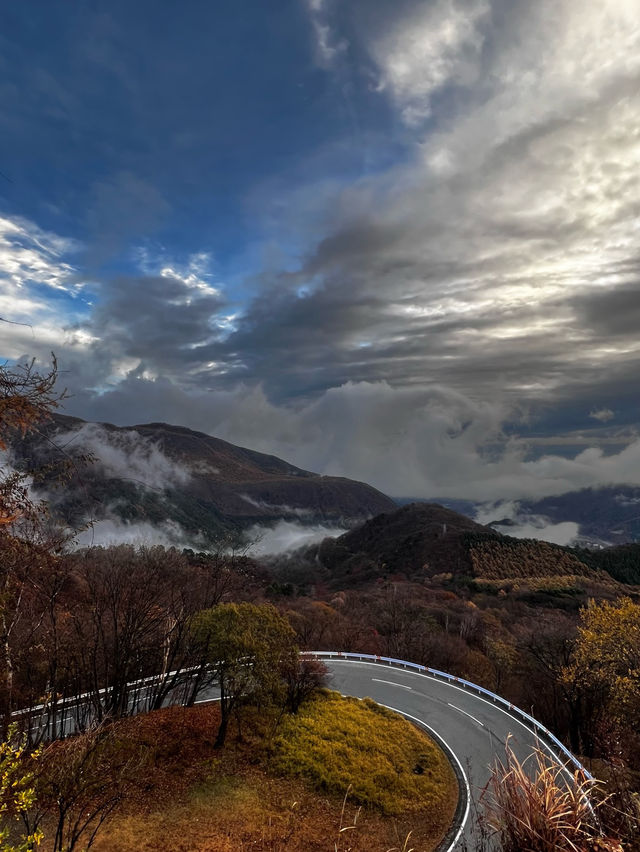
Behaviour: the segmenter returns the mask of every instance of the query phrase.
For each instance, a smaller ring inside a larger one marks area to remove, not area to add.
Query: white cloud
[[[293,515],[302,518],[309,518],[316,514],[315,509],[294,507],[286,504],[273,504],[266,501],[252,498],[250,495],[240,493],[238,496],[250,505],[260,509],[264,509],[288,516]]]
[[[563,546],[572,545],[579,537],[579,524],[572,522],[564,522],[556,524],[549,523],[540,518],[538,523],[518,523],[506,526],[494,525],[497,531],[509,536],[522,539],[533,539],[540,540]]]
[[[179,411],[180,424],[221,437],[231,442],[276,455],[300,467],[327,475],[338,475],[368,482],[386,493],[397,497],[465,498],[475,501],[517,500],[555,495],[586,487],[615,484],[640,485],[640,438],[627,436],[628,446],[608,454],[591,446],[570,457],[549,453],[531,461],[527,441],[515,438],[505,439],[501,425],[512,412],[501,400],[479,402],[445,388],[424,389],[394,388],[385,382],[351,383],[327,391],[316,399],[293,407],[271,403],[261,388],[237,387],[234,391],[191,395],[170,383],[129,382],[110,399],[106,395],[97,402],[94,416],[112,420],[169,419]]]
[[[316,58],[319,65],[324,68],[331,68],[339,57],[347,51],[349,45],[347,40],[337,36],[330,22],[330,12],[328,0],[306,0],[306,4],[313,31],[316,53]]]
[[[31,283],[42,284],[55,289],[71,292],[75,289],[73,284],[74,268],[62,259],[66,256],[78,250],[79,246],[76,241],[42,230],[32,222],[24,219],[0,217],[0,279],[18,288]]]
[[[436,0],[436,2],[419,4],[414,13],[398,22],[391,32],[376,40],[370,47],[371,53],[380,70],[379,89],[387,90],[398,106],[403,119],[410,126],[420,125],[431,114],[431,100],[434,94],[448,84],[468,86],[477,81],[479,72],[479,60],[484,38],[482,27],[490,11],[488,0],[471,0],[462,4],[451,0]]]
[[[76,241],[42,229],[32,222],[22,218],[0,217],[0,317],[7,321],[1,324],[2,348],[0,356],[11,359],[21,358],[25,353],[43,355],[45,361],[52,348],[60,351],[65,337],[64,327],[74,313],[78,315],[86,313],[87,307],[78,297],[84,286],[78,279],[77,270],[66,259],[78,252],[80,247]],[[70,299],[62,301],[52,300],[46,290],[65,294],[75,299],[73,311],[69,309]]]
[[[318,542],[328,537],[336,537],[344,533],[345,529],[320,525],[312,526],[306,526],[294,522],[282,521],[271,527],[257,525],[248,530],[245,537],[246,541],[250,543],[248,554],[256,557],[279,554]]]
[[[598,421],[602,423],[606,423],[612,420],[615,416],[613,410],[606,408],[601,409],[590,412],[589,417]]]
[[[197,550],[205,549],[205,541],[189,533],[177,522],[167,521],[157,524],[146,522],[129,523],[116,519],[105,519],[93,523],[91,527],[78,534],[73,541],[73,547],[77,549],[86,547],[128,544],[139,546],[149,545],[181,548],[188,547]]]
[[[536,539],[564,546],[572,545],[579,537],[580,525],[574,522],[552,523],[547,517],[536,515],[522,515],[518,502],[508,501],[495,504],[487,504],[478,508],[475,519],[479,523],[485,525],[491,523],[495,530],[505,535],[523,539]],[[503,524],[495,523],[497,521],[509,521]]]
[[[640,486],[640,439],[633,440],[625,449],[608,454],[592,446],[569,458],[551,454],[529,461],[527,441],[514,439],[505,442],[501,427],[508,411],[500,402],[480,403],[442,388],[429,391],[392,388],[384,382],[352,384],[329,390],[316,401],[295,409],[274,407],[259,391],[244,392],[219,409],[215,424],[210,425],[217,435],[264,451],[273,452],[302,467],[325,474],[342,475],[369,482],[391,496],[462,497],[473,500],[539,498],[587,487],[623,483]]]
[[[165,489],[173,486],[186,484],[191,477],[190,471],[167,457],[157,443],[132,430],[110,430],[98,424],[88,423],[75,430],[56,434],[56,443],[63,448],[71,446],[75,451],[80,450],[95,455],[95,463],[108,476],[134,481],[154,489]]]

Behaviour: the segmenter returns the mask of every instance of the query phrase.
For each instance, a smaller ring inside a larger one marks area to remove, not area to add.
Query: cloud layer
[[[640,183],[640,21],[636,0],[510,2],[506,0],[356,1],[347,5],[321,0],[304,0],[311,60],[342,94],[355,136],[308,154],[308,168],[298,165],[273,177],[279,198],[261,216],[253,210],[252,254],[263,259],[249,277],[238,270],[234,286],[213,277],[210,245],[180,265],[146,246],[131,271],[84,282],[73,261],[75,242],[42,231],[24,220],[7,220],[0,230],[0,266],[8,283],[0,311],[35,323],[33,336],[27,328],[7,327],[5,355],[41,355],[55,347],[75,395],[69,409],[83,416],[117,422],[177,421],[286,458],[312,470],[364,479],[395,495],[464,496],[474,499],[538,497],[592,484],[640,481],[639,415],[636,388],[638,366]],[[134,230],[141,235],[170,213],[162,194],[128,171],[97,183],[86,257],[114,251]],[[369,145],[368,116],[389,110],[384,165],[347,175],[332,173],[327,164],[342,145]],[[90,293],[93,301],[65,322],[51,292]]]

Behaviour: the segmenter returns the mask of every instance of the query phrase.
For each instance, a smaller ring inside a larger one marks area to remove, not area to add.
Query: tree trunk
[[[214,744],[214,748],[217,749],[221,748],[225,743],[227,731],[228,727],[229,717],[228,713],[222,713],[221,720],[216,739]]]

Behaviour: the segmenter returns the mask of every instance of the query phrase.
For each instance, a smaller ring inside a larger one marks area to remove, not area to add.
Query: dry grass
[[[351,795],[315,791],[306,779],[281,776],[270,769],[270,752],[264,747],[270,728],[259,714],[248,711],[243,722],[243,741],[236,740],[232,729],[228,746],[217,752],[213,747],[219,717],[216,705],[191,708],[172,708],[118,723],[118,733],[125,751],[143,745],[148,755],[148,769],[136,792],[104,828],[91,849],[103,852],[244,852],[384,852],[388,850],[426,852],[435,848],[451,821],[457,798],[457,787],[449,791],[451,799],[435,814],[428,811],[386,816],[373,807],[362,807]]]
[[[404,849],[401,837],[408,833],[403,827],[394,825],[380,816],[354,807],[347,799],[344,808],[339,801],[325,799],[312,793],[302,785],[266,785],[256,778],[253,783],[244,780],[226,791],[221,790],[202,792],[187,801],[141,817],[132,815],[114,822],[93,848],[99,852],[156,852],[162,850],[177,852],[318,852],[385,852]],[[432,850],[436,844],[424,838],[419,850]]]
[[[538,747],[528,760],[521,763],[507,742],[505,760],[496,763],[488,786],[485,791],[486,820],[490,829],[498,836],[503,852],[594,852],[619,852],[623,849],[617,839],[605,837],[601,832],[594,806],[596,782],[585,778],[582,773],[576,771],[570,784],[562,768]]]
[[[273,744],[271,765],[277,772],[306,779],[319,791],[342,795],[348,790],[356,803],[374,807],[387,814],[396,814],[417,811],[437,812],[450,804],[452,787],[456,784],[453,772],[443,753],[426,734],[409,724],[399,715],[383,708],[368,699],[345,698],[334,692],[323,691],[303,706],[298,714],[287,718]]]

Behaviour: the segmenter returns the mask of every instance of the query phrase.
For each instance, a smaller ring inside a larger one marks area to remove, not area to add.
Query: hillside
[[[146,522],[156,526],[169,521],[208,540],[259,524],[265,524],[285,518],[304,523],[350,524],[396,507],[393,501],[369,485],[340,477],[323,476],[301,469],[274,456],[259,453],[190,429],[157,422],[121,428],[110,424],[94,424],[58,414],[36,435],[13,443],[14,453],[22,467],[52,467],[38,485],[45,490],[54,509],[70,524],[77,526],[89,519],[115,518],[128,524]],[[63,492],[53,488],[57,468],[62,463],[71,477]],[[93,461],[85,462],[86,454],[93,455]]]
[[[598,550],[575,549],[574,551],[580,560],[590,567],[606,572],[619,582],[627,584],[635,584],[640,585],[640,543],[615,546]]]
[[[296,852],[322,852],[335,848],[360,852],[397,848],[397,838],[410,835],[415,847],[426,852],[436,849],[452,823],[458,797],[457,780],[444,754],[429,737],[402,718],[372,703],[328,693],[309,699],[296,716],[287,714],[278,721],[276,708],[244,709],[249,722],[243,735],[234,729],[232,741],[221,751],[213,747],[220,712],[216,703],[188,708],[173,707],[113,723],[114,742],[102,751],[100,763],[90,761],[82,783],[73,777],[66,783],[75,791],[84,783],[98,788],[104,777],[123,792],[92,846],[98,852],[153,852],[160,849],[181,852],[233,852],[247,849]],[[44,852],[51,852],[58,816],[54,795],[44,799]],[[83,746],[72,738],[59,745],[53,771],[64,772],[72,764],[73,749]],[[143,784],[132,775],[131,763],[121,766],[125,755],[136,755],[143,766]],[[80,818],[84,798],[72,805],[72,816]],[[340,843],[348,824],[349,845]],[[95,821],[80,839],[88,840]],[[128,785],[122,785],[122,774],[128,772]],[[385,784],[371,781],[384,776]]]
[[[468,549],[464,541],[464,534],[471,532],[483,533],[486,529],[468,518],[436,504],[413,503],[391,512],[378,515],[356,528],[335,539],[327,539],[318,546],[318,560],[327,568],[334,579],[349,579],[355,583],[380,576],[398,574],[413,578],[452,571],[463,574],[471,574],[471,563]]]
[[[575,550],[535,540],[514,538],[502,535],[491,528],[476,523],[467,517],[437,504],[413,503],[371,519],[336,539],[327,539],[310,551],[310,556],[323,566],[333,587],[355,585],[389,577],[417,580],[443,575],[492,581],[534,579],[539,581],[562,578],[561,586],[576,577],[592,583],[607,584],[617,580],[624,582],[637,582],[638,572],[629,566],[638,564],[636,552],[630,553],[619,548],[597,552]]]

